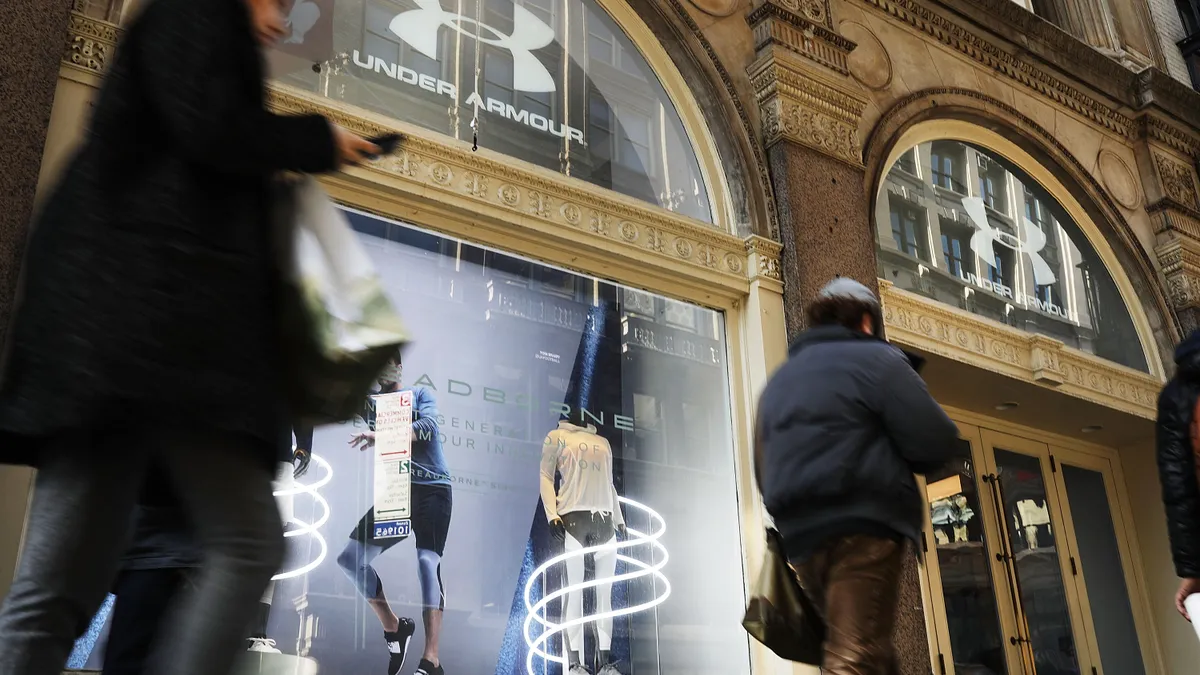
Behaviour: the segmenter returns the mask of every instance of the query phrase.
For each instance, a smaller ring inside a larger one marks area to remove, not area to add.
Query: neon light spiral
[[[303,483],[295,480],[291,489],[273,491],[273,495],[278,498],[307,494],[311,496],[315,506],[320,509],[321,514],[316,521],[310,524],[294,516],[290,519],[302,527],[285,533],[285,537],[290,538],[306,535],[312,536],[317,544],[319,551],[315,559],[302,567],[275,575],[272,580],[282,580],[302,576],[312,571],[324,561],[328,553],[328,544],[319,530],[329,521],[331,514],[331,507],[325,498],[319,493],[320,489],[331,482],[333,474],[332,466],[320,456],[313,454],[310,461],[324,469],[324,476],[312,483]]]
[[[666,530],[665,521],[659,513],[641,503],[619,496],[620,503],[646,514],[654,531],[646,533],[627,527],[627,539],[621,542],[615,537],[605,544],[583,548],[553,557],[534,570],[526,584],[524,594],[527,615],[524,625],[524,636],[527,643],[527,675],[538,675],[533,666],[536,658],[562,665],[565,669],[568,663],[565,653],[558,655],[550,654],[545,647],[551,638],[574,626],[649,610],[666,601],[671,592],[670,582],[662,572],[669,559],[668,551],[660,541]],[[652,576],[655,580],[655,597],[644,603],[603,613],[587,615],[561,624],[547,619],[546,611],[550,603],[571,593],[606,584],[612,584]],[[535,602],[532,598],[535,582],[553,567],[574,558],[605,551],[631,550],[645,545],[651,548],[653,564],[617,552],[616,558],[635,570],[607,578],[567,585]],[[541,625],[542,632],[535,636],[531,630],[535,622]]]

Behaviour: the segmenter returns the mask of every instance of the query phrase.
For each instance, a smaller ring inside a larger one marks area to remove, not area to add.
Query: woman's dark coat
[[[213,428],[262,439],[265,459],[276,460],[283,413],[276,357],[267,189],[268,178],[277,170],[326,171],[335,167],[335,146],[331,126],[321,116],[283,117],[266,111],[263,64],[243,0],[154,0],[131,26],[100,92],[85,141],[34,223],[22,272],[24,288],[12,330],[0,404],[0,463],[37,463],[37,456],[19,438],[115,427]]]
[[[1200,330],[1178,346],[1175,356],[1177,372],[1161,393],[1158,402],[1157,431],[1156,436],[1157,458],[1165,511],[1167,516],[1172,553],[1177,575],[1182,578],[1200,578],[1200,483],[1197,479],[1197,460],[1190,436],[1190,429],[1197,400],[1200,395]]]

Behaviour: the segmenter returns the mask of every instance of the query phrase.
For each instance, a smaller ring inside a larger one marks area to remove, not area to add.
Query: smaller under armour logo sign
[[[1024,238],[994,227],[988,220],[984,201],[978,197],[963,198],[963,208],[977,229],[971,239],[970,248],[978,258],[993,266],[995,261],[994,244],[1000,244],[1028,257],[1032,267],[1035,285],[1042,286],[1054,284],[1058,277],[1040,253],[1047,244],[1047,237],[1041,228],[1026,218],[1021,219]]]
[[[555,38],[555,30],[521,5],[513,5],[513,33],[508,34],[468,16],[444,10],[438,0],[416,0],[419,9],[407,11],[396,16],[390,23],[389,30],[426,57],[438,61],[439,29],[444,26],[484,44],[495,46],[508,51],[513,58],[513,89],[531,93],[552,92],[556,90],[554,79],[548,70],[532,52],[551,44]]]

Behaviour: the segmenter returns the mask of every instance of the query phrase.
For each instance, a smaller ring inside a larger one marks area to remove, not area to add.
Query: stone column
[[[769,0],[755,8],[748,17],[755,37],[756,59],[749,71],[760,111],[780,223],[785,306],[789,337],[803,329],[803,308],[826,282],[839,275],[854,278],[873,288],[878,288],[875,236],[862,152],[858,129],[867,97],[850,76],[846,58],[856,45],[833,30],[826,0]],[[899,615],[895,638],[902,675],[929,675],[931,667],[917,557],[909,556],[901,585]]]
[[[70,0],[13,0],[0,3],[0,107],[0,182],[0,338],[5,334],[11,318],[12,304],[30,216],[32,212],[45,140],[66,38]],[[0,595],[6,593],[11,579],[22,532],[31,473],[23,469],[0,467]]]

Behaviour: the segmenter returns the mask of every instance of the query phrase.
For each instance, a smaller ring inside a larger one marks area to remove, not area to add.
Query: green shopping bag
[[[358,414],[389,359],[397,356],[411,336],[386,294],[377,271],[344,214],[332,202],[314,178],[306,177],[281,179],[275,184],[274,215],[280,281],[279,325],[288,401],[294,422],[317,425],[347,421]]]

